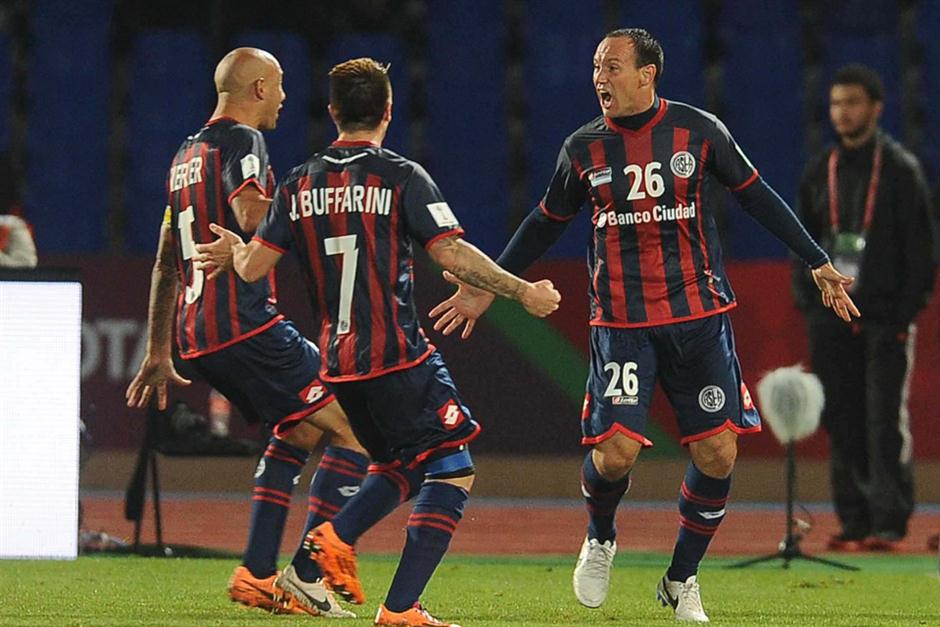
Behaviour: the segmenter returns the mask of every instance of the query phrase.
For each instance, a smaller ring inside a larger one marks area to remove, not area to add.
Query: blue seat
[[[825,3],[823,13],[824,27],[827,35],[838,34],[859,36],[864,35],[893,35],[896,31],[899,8],[896,0],[843,0],[839,2]]]
[[[31,106],[27,138],[28,163],[24,202],[26,211],[34,227],[40,253],[103,250],[106,244],[106,225],[109,212],[108,177],[109,99],[110,81],[109,30],[113,3],[109,0],[90,0],[80,3],[63,0],[37,0],[30,5],[30,37],[33,42],[31,71],[27,80],[27,92]]]
[[[508,240],[507,199],[507,133],[505,124],[504,61],[504,22],[501,15],[502,0],[454,0],[429,4],[427,16],[427,121],[424,163],[466,231],[467,238],[489,254],[497,254]]]
[[[934,0],[929,2],[921,2],[918,6],[917,22],[918,26],[918,39],[923,52],[920,76],[921,98],[925,115],[925,124],[921,149],[922,164],[932,185],[936,186],[940,180],[940,144],[937,140],[940,136],[940,107],[936,106],[940,99],[940,42],[937,38],[937,34],[940,30],[940,2]]]
[[[12,89],[12,59],[10,38],[4,34],[0,36],[0,152],[7,152],[10,147],[10,125]]]
[[[801,170],[805,159],[803,152],[804,126],[802,108],[801,50],[791,43],[799,37],[798,23],[789,22],[775,29],[769,27],[759,15],[752,25],[737,11],[726,11],[734,19],[722,20],[720,30],[726,51],[724,58],[724,111],[722,117],[737,142],[767,182],[791,205],[795,202]],[[729,213],[728,230],[731,257],[760,258],[786,256],[786,247],[756,222],[733,210]],[[774,59],[774,72],[767,72],[767,59]]]
[[[664,72],[657,89],[664,98],[685,102],[701,108],[704,104],[704,44],[702,11],[699,0],[670,0],[666,11],[661,0],[632,0],[623,3],[623,27],[638,27],[646,29],[660,42],[664,50]]]
[[[798,33],[800,16],[799,11],[799,0],[723,0],[721,4],[720,21],[725,43],[729,40],[725,37],[730,33],[741,34],[760,32],[773,32],[781,30]],[[799,45],[792,46],[798,49]]]
[[[571,3],[563,0],[540,2],[526,13],[523,24],[525,54],[523,72],[523,85],[528,112],[526,134],[526,150],[529,184],[529,203],[532,207],[541,199],[554,171],[557,156],[565,138],[581,126],[601,114],[592,83],[592,60],[597,45],[604,33],[604,3],[599,0],[581,1],[573,12]],[[553,257],[583,257],[591,226],[587,216],[579,216],[549,253]]]
[[[322,146],[311,147],[309,143],[311,114],[311,99],[315,82],[324,84],[326,76],[313,76],[309,48],[303,37],[289,32],[250,31],[241,34],[235,41],[235,46],[251,46],[266,50],[277,57],[284,72],[284,87],[287,97],[279,117],[276,130],[265,132],[271,162],[278,180],[291,168],[303,162],[316,150],[320,150]]]
[[[131,69],[128,100],[126,208],[127,215],[125,237],[129,252],[149,253],[155,250],[158,230],[167,198],[165,184],[168,169],[175,153],[186,137],[198,131],[211,115],[213,106],[213,65],[209,59],[206,42],[195,32],[168,30],[155,30],[142,33],[134,43],[131,55]],[[167,85],[173,85],[173,97],[167,97]]]
[[[408,152],[408,136],[410,125],[410,76],[408,70],[407,57],[399,40],[392,35],[367,33],[350,33],[339,36],[332,41],[327,52],[328,68],[341,62],[358,57],[370,57],[380,62],[391,64],[389,75],[393,86],[393,120],[383,146],[407,156]],[[328,84],[323,76],[323,87],[324,101],[327,101]]]

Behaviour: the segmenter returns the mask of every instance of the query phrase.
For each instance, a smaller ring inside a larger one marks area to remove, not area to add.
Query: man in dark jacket
[[[927,301],[933,282],[934,271],[928,190],[917,158],[877,126],[883,107],[883,86],[878,74],[865,66],[851,65],[839,70],[830,90],[830,117],[839,141],[809,161],[801,183],[798,212],[807,229],[844,273],[857,277],[850,291],[863,317],[850,326],[836,323],[818,303],[817,290],[808,272],[797,266],[793,274],[797,301],[806,316],[813,369],[821,379],[827,398],[822,422],[831,440],[831,480],[835,509],[843,530],[828,542],[832,550],[890,550],[906,535],[908,520],[913,510],[912,445],[906,401],[910,370],[913,364],[914,318]]]

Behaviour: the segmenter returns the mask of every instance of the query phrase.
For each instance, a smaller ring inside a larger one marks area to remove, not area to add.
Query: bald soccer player
[[[189,385],[173,366],[171,340],[176,315],[176,340],[181,358],[200,376],[232,401],[249,421],[262,420],[274,432],[255,473],[249,536],[243,562],[230,577],[229,594],[234,602],[275,612],[346,618],[356,616],[340,606],[323,583],[316,565],[299,546],[292,563],[278,574],[276,563],[293,488],[310,453],[326,431],[331,435],[309,489],[309,513],[304,533],[332,517],[357,490],[369,464],[328,384],[319,379],[320,357],[316,347],[276,310],[272,277],[246,284],[232,271],[210,279],[192,263],[196,243],[212,241],[209,223],[220,223],[243,236],[253,233],[268,209],[275,183],[261,130],[273,129],[286,96],[282,84],[283,73],[276,58],[263,50],[241,47],[226,54],[214,72],[218,103],[209,121],[180,145],[167,176],[168,196],[151,283],[146,357],[126,393],[128,406],[145,407],[155,391],[159,408],[166,408],[167,384]]]

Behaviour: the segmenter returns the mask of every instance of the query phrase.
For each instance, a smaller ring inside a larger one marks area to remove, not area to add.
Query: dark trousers
[[[913,365],[914,324],[909,329],[894,325],[864,322],[852,325],[840,321],[827,311],[824,316],[809,316],[807,320],[813,370],[819,377],[825,390],[825,408],[822,415],[822,424],[830,436],[831,454],[831,484],[835,509],[845,536],[859,539],[876,533],[895,533],[906,536],[908,520],[913,510],[912,446],[907,405],[910,369]]]

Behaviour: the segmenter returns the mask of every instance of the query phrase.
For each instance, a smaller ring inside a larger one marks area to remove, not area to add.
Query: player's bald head
[[[262,79],[269,81],[277,77],[281,70],[279,62],[272,54],[258,48],[242,47],[233,50],[224,56],[216,68],[214,79],[216,89],[219,94],[227,94],[231,97],[240,97],[249,93],[251,88],[257,80]]]

